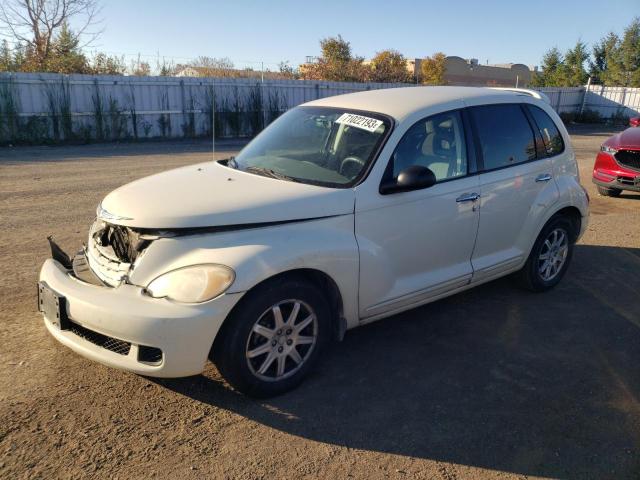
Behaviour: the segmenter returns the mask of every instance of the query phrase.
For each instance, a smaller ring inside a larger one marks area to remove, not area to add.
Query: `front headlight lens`
[[[601,151],[612,155],[616,154],[618,150],[614,148],[605,145],[601,145]]]
[[[212,264],[205,264],[180,268],[161,275],[149,283],[145,291],[154,298],[165,298],[185,303],[199,303],[207,301],[221,294],[228,289],[235,279],[235,272],[230,268],[222,265]]]

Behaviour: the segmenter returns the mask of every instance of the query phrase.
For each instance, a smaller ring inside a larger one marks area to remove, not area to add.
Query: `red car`
[[[631,117],[629,121],[629,126],[633,127],[637,127],[640,126],[640,117]]]
[[[597,155],[593,171],[593,182],[597,185],[598,191],[601,195],[616,197],[624,190],[640,192],[640,128],[629,128],[607,139],[601,146],[601,150]]]

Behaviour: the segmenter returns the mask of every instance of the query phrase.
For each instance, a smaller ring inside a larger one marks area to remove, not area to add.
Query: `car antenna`
[[[211,94],[212,104],[211,106],[212,110],[212,127],[211,125],[212,131],[212,161],[216,162],[215,161],[215,113],[216,115],[215,106],[215,92],[214,85],[216,81],[212,80]]]

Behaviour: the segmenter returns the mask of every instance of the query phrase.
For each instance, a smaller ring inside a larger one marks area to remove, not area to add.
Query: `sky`
[[[153,67],[158,57],[184,64],[198,56],[229,57],[237,67],[251,66],[259,70],[262,61],[266,68],[276,69],[279,62],[288,61],[294,66],[304,62],[307,55],[319,55],[319,39],[340,34],[351,43],[353,53],[368,58],[383,49],[396,49],[409,58],[424,57],[439,51],[465,58],[477,58],[482,63],[521,63],[538,66],[545,51],[555,46],[564,51],[580,39],[590,46],[611,30],[621,33],[635,15],[640,16],[640,0],[577,1],[549,0],[524,1],[452,0],[431,1],[385,0],[320,1],[288,0],[255,1],[250,0],[204,1],[188,0],[102,0],[103,33],[91,48],[117,55],[127,54],[127,61],[138,54]]]

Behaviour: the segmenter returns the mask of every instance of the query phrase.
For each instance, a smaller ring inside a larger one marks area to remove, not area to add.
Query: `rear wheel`
[[[317,363],[320,354],[330,335],[330,309],[326,298],[318,288],[311,284],[297,279],[291,278],[268,283],[247,294],[238,307],[227,320],[212,350],[212,359],[225,379],[236,389],[250,396],[262,398],[278,395],[296,387]]]
[[[524,266],[518,273],[520,283],[529,290],[540,292],[548,290],[558,284],[566,272],[571,260],[576,236],[575,227],[571,219],[565,216],[559,216],[551,219],[541,231]]]
[[[618,197],[622,192],[622,190],[620,189],[597,186],[598,193],[603,196],[616,197]]]

